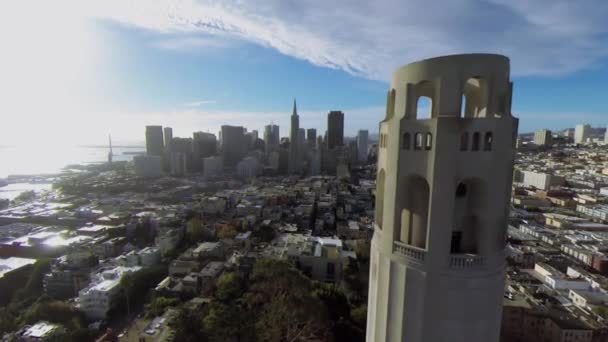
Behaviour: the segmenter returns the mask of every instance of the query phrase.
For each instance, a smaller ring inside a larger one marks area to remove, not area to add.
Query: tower
[[[164,150],[163,135],[163,130],[161,126],[150,125],[152,126],[146,126],[146,151],[148,155],[162,156]]]
[[[434,58],[413,63],[402,67],[393,74],[391,88],[387,96],[386,118],[380,123],[375,230],[371,246],[367,341],[446,342],[498,342],[504,286],[505,242],[518,119],[511,116],[512,83],[509,78],[509,60],[505,56],[488,54],[468,54]],[[417,103],[422,96],[431,99],[429,118],[423,118]]]
[[[329,111],[327,118],[327,140],[328,148],[332,149],[338,146],[343,146],[344,130],[344,113],[340,111]]]
[[[108,164],[112,164],[113,160],[113,155],[112,144],[111,135],[109,135],[109,143],[108,160]]]
[[[291,116],[290,135],[289,153],[288,162],[288,173],[291,174],[300,172],[300,164],[301,162],[299,156],[299,137],[300,133],[299,126],[299,117],[297,111],[296,101],[294,98],[293,111]]]

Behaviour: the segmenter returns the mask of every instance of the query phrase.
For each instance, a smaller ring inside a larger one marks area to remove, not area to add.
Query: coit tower
[[[511,115],[512,84],[509,77],[509,60],[505,56],[489,54],[468,54],[433,58],[406,65],[394,72],[387,98],[386,116],[380,125],[376,197],[375,230],[371,248],[367,341],[434,342],[498,342],[499,337],[504,286],[505,241],[518,120]]]

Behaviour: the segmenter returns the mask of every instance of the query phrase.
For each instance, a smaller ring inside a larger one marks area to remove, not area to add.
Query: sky
[[[332,0],[67,0],[45,1],[21,0],[0,3],[0,40],[3,45],[0,61],[0,145],[41,145],[105,144],[109,133],[117,144],[140,144],[144,139],[144,125],[155,124],[173,127],[175,136],[190,136],[193,131],[217,132],[222,124],[243,125],[252,131],[272,122],[281,126],[281,136],[286,136],[293,99],[297,98],[301,127],[326,130],[326,113],[332,109],[345,112],[345,134],[354,135],[359,128],[376,132],[383,114],[391,72],[402,65],[438,55],[477,52],[501,53],[510,57],[514,89],[512,114],[520,118],[520,132],[529,132],[539,128],[561,129],[585,122],[602,128],[608,124],[608,20],[608,2],[604,0],[573,1],[569,0],[407,0]]]

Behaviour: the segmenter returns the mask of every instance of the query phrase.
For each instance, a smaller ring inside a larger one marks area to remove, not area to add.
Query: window
[[[423,146],[423,134],[419,132],[415,134],[414,150],[421,150]]]
[[[493,136],[492,132],[486,132],[484,140],[484,150],[487,151],[491,151],[492,148]]]
[[[430,119],[432,116],[432,100],[430,97],[424,96],[420,96],[417,101],[417,107],[416,111],[417,115],[416,114],[417,119]]]
[[[432,134],[430,133],[426,133],[426,137],[425,148],[426,150],[430,150],[432,147]]]
[[[475,132],[473,135],[472,148],[473,151],[478,151],[480,147],[480,134],[479,132]]]
[[[469,140],[469,136],[468,132],[463,132],[465,133],[462,133],[460,141],[460,149],[461,151],[465,151],[468,150]]]
[[[410,144],[411,144],[410,140],[411,138],[409,133],[404,133],[403,135],[402,148],[406,150],[409,150],[410,148]]]
[[[327,263],[327,270],[326,268],[327,277],[328,279],[332,279],[334,278],[335,270],[335,266],[334,264],[330,262],[331,263]]]

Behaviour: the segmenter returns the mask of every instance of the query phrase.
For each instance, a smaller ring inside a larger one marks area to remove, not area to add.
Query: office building
[[[217,139],[215,135],[211,133],[201,132],[193,132],[193,143],[192,150],[195,158],[199,158],[200,159],[216,155],[217,153]]]
[[[221,144],[224,167],[234,169],[239,161],[245,156],[246,152],[245,131],[243,127],[239,126],[222,125],[221,128],[222,139]]]
[[[586,124],[580,124],[575,127],[574,138],[574,143],[578,144],[582,144],[586,142],[589,137],[589,134],[591,129],[590,125]]]
[[[165,154],[167,155],[171,152],[171,148],[173,136],[172,128],[170,127],[164,127],[163,132],[164,132]]]
[[[605,132],[604,141],[605,144],[608,144],[608,127]]]
[[[504,289],[505,243],[518,119],[511,115],[511,83],[509,77],[509,60],[505,56],[489,54],[468,54],[433,58],[403,66],[394,73],[388,97],[386,118],[380,123],[375,229],[371,245],[367,334],[367,341],[448,342],[499,342]],[[432,99],[431,118],[420,119],[415,105],[422,96]],[[466,104],[462,107],[463,94]]]
[[[162,160],[160,156],[152,155],[139,155],[133,157],[134,168],[135,174],[139,177],[147,177],[145,178],[160,177],[162,174]]]
[[[203,173],[205,177],[212,177],[221,176],[223,173],[224,164],[223,161],[223,157],[219,156],[215,156],[211,157],[203,158]]]
[[[338,146],[342,146],[344,137],[344,113],[340,111],[329,111],[327,118],[327,140],[328,148],[332,149]]]
[[[357,154],[357,158],[359,162],[365,162],[367,161],[368,151],[368,143],[369,135],[368,130],[359,130],[357,136],[356,146]]]
[[[267,156],[272,152],[278,150],[280,142],[279,127],[278,125],[271,124],[265,126],[264,135],[264,140],[266,152]]]
[[[300,164],[301,162],[299,154],[299,131],[299,117],[297,113],[297,108],[295,99],[294,98],[293,110],[292,114],[290,118],[290,136],[288,167],[288,173],[291,174],[300,172]]]
[[[306,130],[306,138],[307,144],[309,148],[316,148],[317,138],[317,136],[316,129],[312,128]]]
[[[552,132],[546,129],[542,129],[540,130],[535,131],[534,136],[534,144],[540,146],[551,146],[552,144]]]
[[[146,151],[148,155],[157,156],[162,156],[164,151],[163,135],[163,131],[162,126],[146,126]]]

